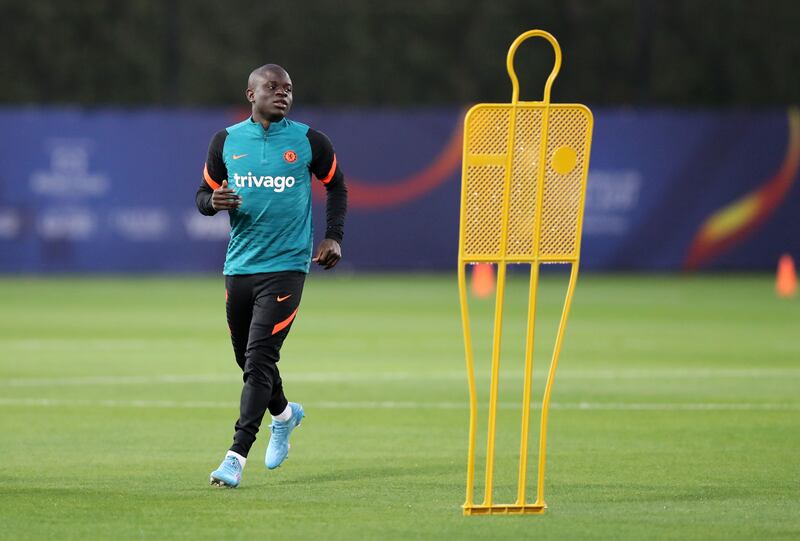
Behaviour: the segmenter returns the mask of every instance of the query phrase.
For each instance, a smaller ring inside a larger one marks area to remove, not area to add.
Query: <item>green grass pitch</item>
[[[300,313],[283,351],[281,366],[289,398],[304,403],[308,416],[293,436],[290,459],[272,473],[263,468],[264,437],[254,445],[241,487],[232,491],[208,487],[208,477],[230,443],[241,381],[230,350],[221,277],[4,279],[0,283],[0,536],[5,539],[679,539],[799,539],[800,528],[800,301],[775,298],[771,276],[691,277],[582,275],[578,284],[555,385],[548,437],[547,513],[538,517],[463,517],[467,432],[467,390],[455,276],[331,276],[316,272],[308,280]],[[509,285],[500,394],[496,500],[507,504],[514,492],[526,280],[517,274]],[[557,275],[545,277],[540,290],[535,397],[539,392],[566,279]],[[485,398],[491,301],[473,301],[479,381]]]

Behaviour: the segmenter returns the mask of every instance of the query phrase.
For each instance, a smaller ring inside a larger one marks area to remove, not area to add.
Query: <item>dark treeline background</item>
[[[579,101],[597,105],[756,107],[795,104],[800,96],[800,0],[779,0],[304,0],[276,2],[265,0],[0,0],[3,42],[1,104],[40,103],[98,105],[225,105],[242,103],[246,76],[252,68],[271,61],[285,66],[294,80],[296,101],[305,105],[428,106],[509,100],[510,86],[505,70],[505,54],[510,43],[522,30],[544,28],[560,39],[565,61],[553,92],[553,101]],[[521,47],[517,63],[523,99],[538,99],[553,57],[542,40]]]

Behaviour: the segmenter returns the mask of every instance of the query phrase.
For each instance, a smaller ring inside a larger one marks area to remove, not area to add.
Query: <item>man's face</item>
[[[254,78],[253,84],[247,90],[248,99],[266,120],[275,121],[282,119],[290,110],[292,103],[292,83],[289,75],[285,72],[277,70],[263,72]]]

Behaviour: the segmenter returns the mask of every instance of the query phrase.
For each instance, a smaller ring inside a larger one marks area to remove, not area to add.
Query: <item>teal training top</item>
[[[311,177],[312,173],[327,187],[328,195],[326,237],[341,242],[346,208],[346,186],[332,146],[327,136],[303,124],[286,119],[271,123],[266,130],[251,117],[216,134],[210,143],[203,179],[195,201],[201,213],[209,215],[217,213],[211,205],[211,194],[227,178],[229,188],[241,196],[241,207],[229,211],[231,230],[224,268],[224,275],[237,275],[284,271],[308,272],[313,248]]]

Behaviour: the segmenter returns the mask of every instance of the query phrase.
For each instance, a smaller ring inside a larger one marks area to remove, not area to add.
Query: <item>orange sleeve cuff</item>
[[[214,181],[209,174],[207,164],[204,167],[204,171],[203,171],[205,182],[213,189],[211,190],[216,190],[220,188],[220,184]]]
[[[333,160],[333,161],[330,169],[326,177],[320,179],[320,181],[324,184],[328,184],[331,180],[333,177],[336,170],[337,165],[337,161],[336,156],[334,153]]]

